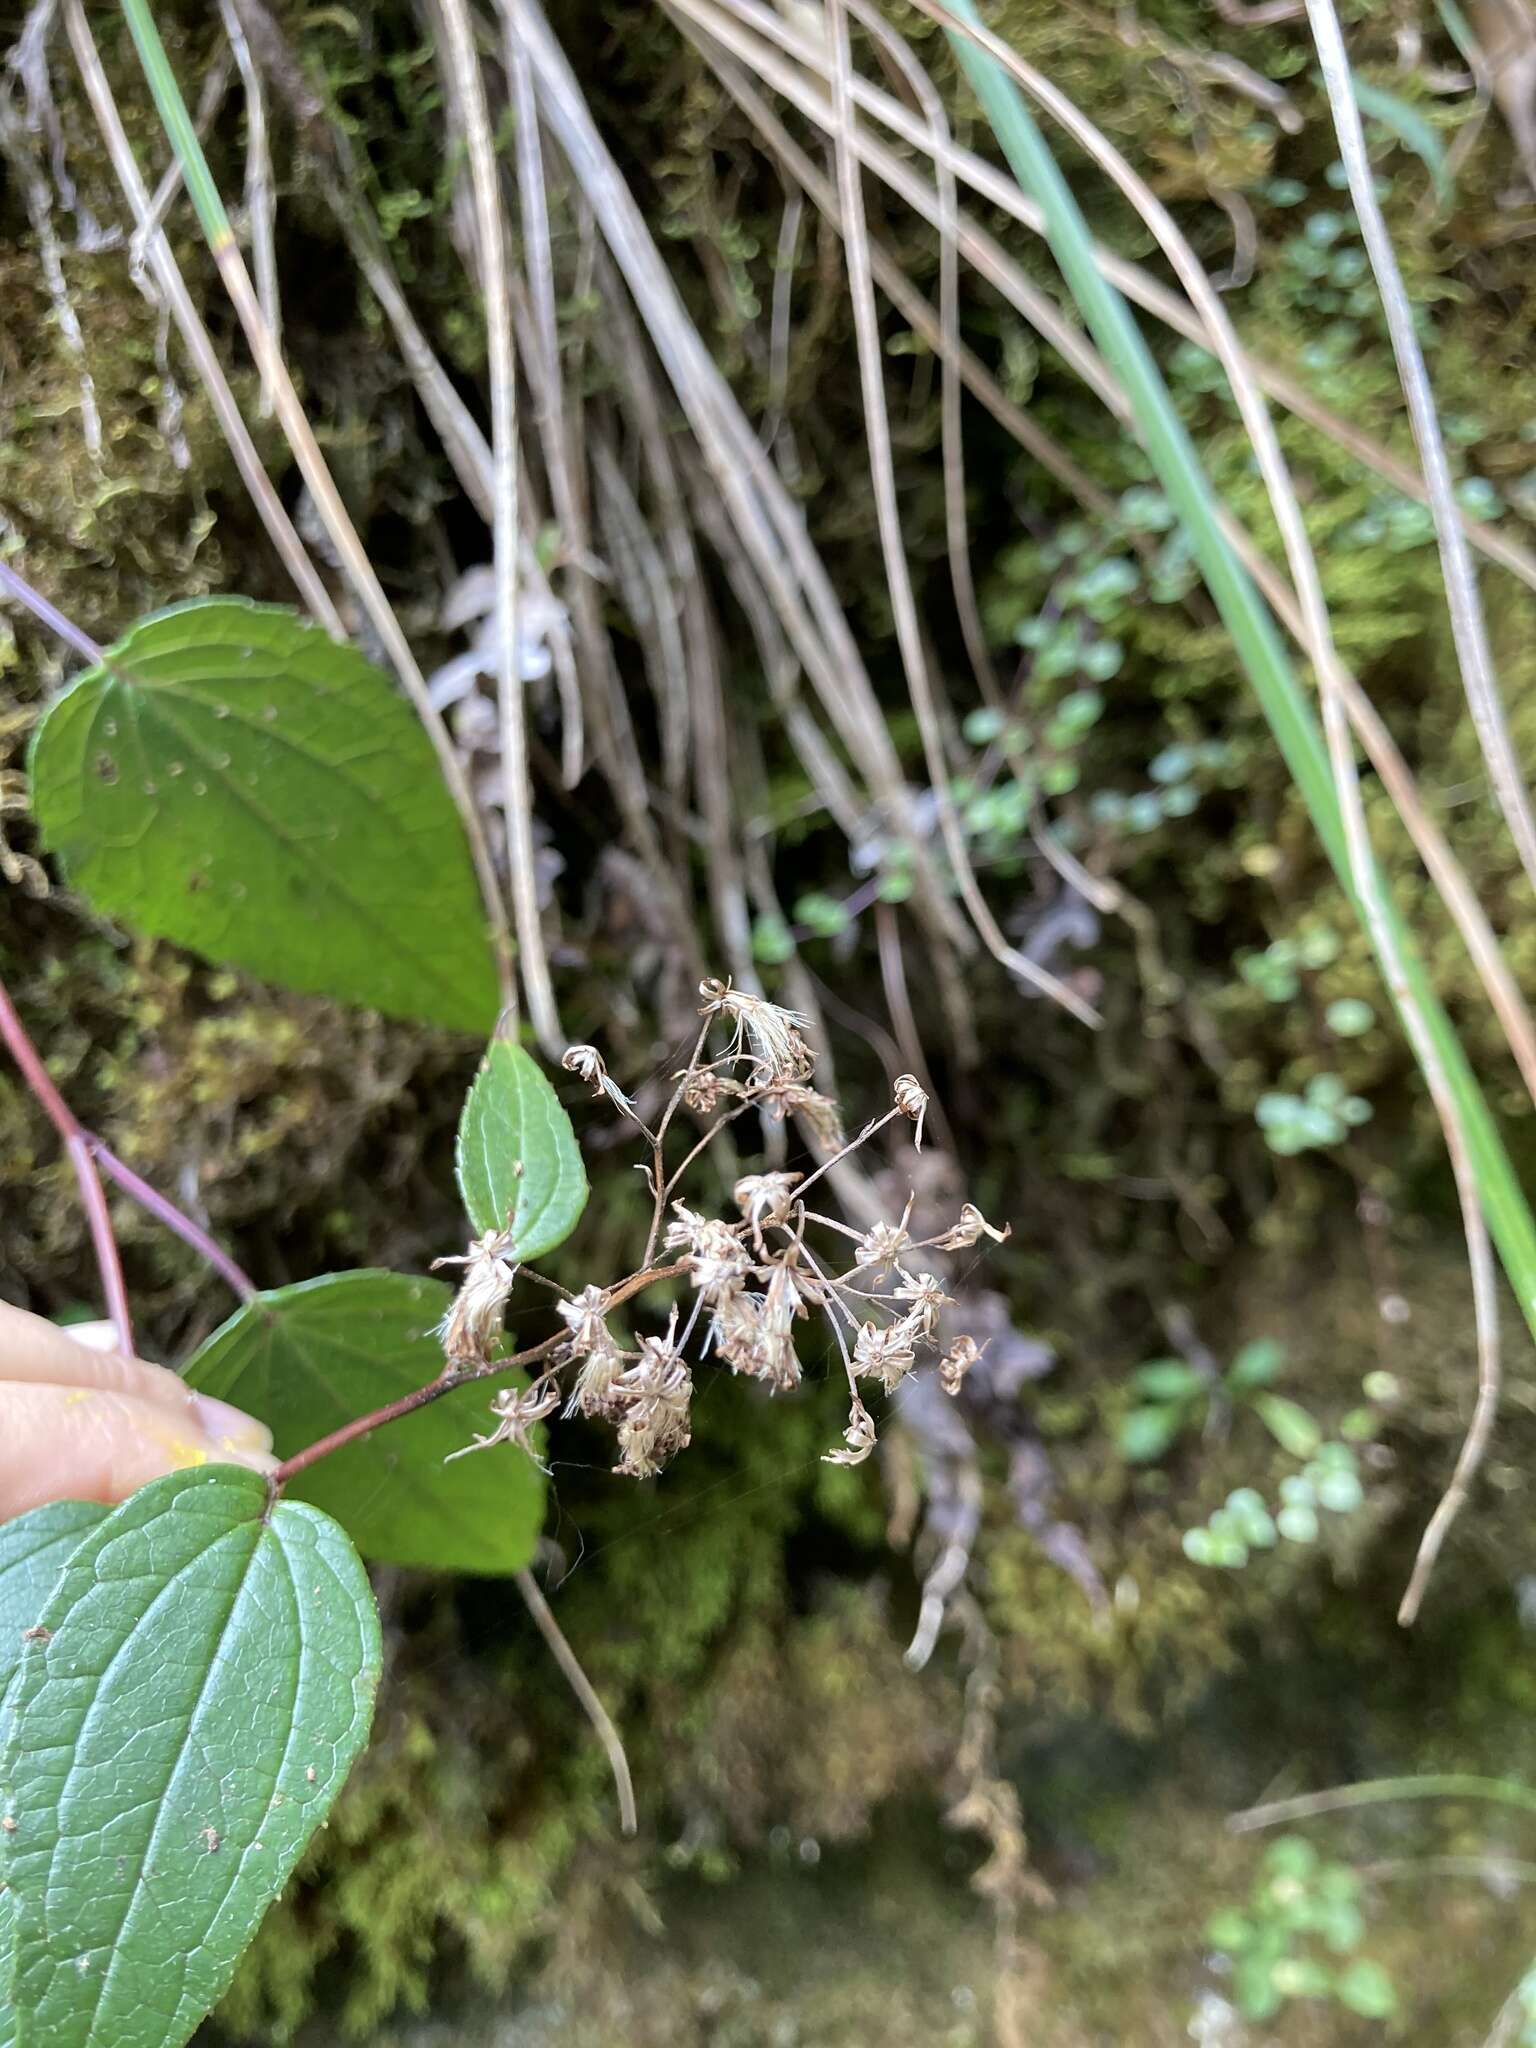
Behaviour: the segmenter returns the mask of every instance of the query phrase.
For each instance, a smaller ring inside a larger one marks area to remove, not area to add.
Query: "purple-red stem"
[[[446,1371],[428,1384],[344,1425],[284,1460],[271,1475],[270,1483],[275,1493],[313,1464],[391,1422],[400,1419],[473,1382],[527,1366],[547,1357],[568,1341],[568,1332],[562,1329],[528,1350],[486,1364]],[[685,1271],[681,1262],[644,1269],[609,1290],[609,1306],[614,1308],[651,1285]]]
[[[0,561],[0,588],[6,591],[58,636],[94,665],[103,663],[104,651],[4,561]]]
[[[26,1083],[60,1135],[72,1165],[89,1226],[108,1311],[119,1349],[127,1358],[134,1355],[132,1327],[121,1262],[104,1192],[92,1155],[90,1139],[62,1097],[26,1031],[5,988],[0,983],[0,1032]]]
[[[117,1157],[96,1134],[86,1132],[86,1141],[100,1169],[142,1208],[194,1250],[221,1276],[242,1302],[254,1298],[258,1291],[255,1283],[233,1259],[201,1226]]]

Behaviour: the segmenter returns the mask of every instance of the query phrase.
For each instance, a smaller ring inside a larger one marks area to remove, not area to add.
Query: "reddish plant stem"
[[[85,1132],[86,1141],[99,1168],[135,1202],[200,1255],[244,1302],[254,1298],[258,1291],[255,1282],[205,1230],[122,1161],[94,1133]]]
[[[569,1333],[562,1329],[525,1351],[481,1365],[447,1371],[425,1385],[342,1426],[281,1462],[269,1478],[274,1494],[314,1464],[392,1422],[397,1421],[469,1384],[528,1366],[548,1357],[568,1341]],[[616,1307],[653,1284],[679,1275],[685,1268],[680,1262],[644,1269],[608,1290],[609,1308]]]
[[[58,1090],[25,1029],[5,987],[0,982],[0,1033],[27,1085],[60,1136],[72,1165],[89,1227],[107,1308],[119,1350],[128,1358],[134,1355],[132,1325],[119,1253],[102,1184],[92,1156],[91,1141]]]
[[[78,652],[89,664],[98,665],[104,661],[104,651],[17,572],[4,562],[0,560],[0,589],[25,606],[37,619]]]

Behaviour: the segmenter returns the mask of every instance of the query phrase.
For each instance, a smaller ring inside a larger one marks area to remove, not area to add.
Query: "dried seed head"
[[[771,1120],[782,1122],[789,1114],[797,1114],[803,1118],[820,1144],[829,1149],[839,1148],[844,1142],[841,1111],[835,1100],[806,1085],[781,1076],[773,1076],[764,1083],[758,1092],[757,1099]]]
[[[912,1325],[914,1336],[930,1342],[934,1335],[940,1310],[952,1304],[952,1298],[945,1294],[936,1276],[925,1272],[914,1275],[901,1266],[897,1268],[902,1284],[894,1290],[894,1299],[909,1302],[912,1306],[904,1320]]]
[[[908,1073],[897,1077],[893,1087],[894,1106],[915,1123],[914,1149],[921,1152],[924,1120],[929,1103],[929,1096],[912,1074]]]
[[[985,1344],[979,1345],[970,1335],[962,1335],[955,1339],[939,1364],[939,1380],[943,1391],[952,1397],[958,1395],[966,1375],[981,1357]]]
[[[786,1262],[774,1265],[764,1296],[761,1315],[761,1365],[759,1374],[774,1392],[786,1391],[799,1383],[802,1369],[793,1345],[793,1322],[805,1313],[804,1298],[792,1268]]]
[[[802,1014],[768,1002],[765,998],[735,989],[728,983],[709,977],[700,983],[701,1015],[719,1014],[730,1018],[736,1027],[731,1050],[739,1051],[744,1041],[757,1065],[760,1080],[779,1078],[803,1082],[813,1070],[815,1057],[800,1035],[809,1028],[810,1020]]]
[[[557,1304],[557,1313],[565,1323],[570,1334],[567,1347],[569,1355],[583,1357],[598,1349],[613,1347],[604,1319],[611,1305],[607,1291],[590,1284],[581,1294]]]
[[[446,1265],[462,1265],[465,1269],[460,1287],[438,1330],[449,1367],[458,1368],[489,1364],[503,1329],[503,1312],[514,1283],[517,1267],[505,1258],[506,1232],[490,1232],[472,1242],[467,1253],[433,1261],[433,1270]]]
[[[633,1106],[630,1100],[609,1077],[602,1057],[596,1048],[586,1043],[569,1046],[562,1057],[561,1064],[564,1069],[577,1075],[592,1086],[594,1096],[607,1096],[624,1115],[633,1116]]]
[[[491,1411],[498,1419],[496,1428],[488,1435],[475,1437],[472,1443],[449,1455],[450,1460],[508,1441],[512,1442],[537,1463],[541,1462],[530,1433],[534,1425],[549,1415],[560,1404],[559,1388],[552,1375],[546,1375],[526,1389],[506,1388],[499,1390],[491,1401]]]
[[[845,1449],[835,1449],[825,1454],[822,1461],[845,1467],[856,1466],[864,1462],[876,1447],[876,1435],[872,1420],[860,1399],[855,1395],[851,1401],[849,1421],[844,1433]]]
[[[642,1478],[654,1476],[668,1460],[690,1442],[691,1375],[675,1342],[676,1312],[665,1338],[648,1337],[641,1340],[639,1360],[613,1383],[613,1397],[621,1418],[618,1435],[621,1457],[616,1472]]]
[[[793,1189],[802,1176],[797,1172],[778,1171],[745,1176],[734,1183],[733,1196],[743,1216],[751,1225],[756,1235],[764,1223],[785,1223],[793,1205]]]
[[[693,1069],[685,1076],[681,1100],[688,1109],[698,1115],[711,1115],[724,1096],[737,1092],[725,1079],[709,1068]]]
[[[677,1201],[673,1206],[676,1221],[668,1225],[663,1241],[665,1250],[681,1250],[693,1284],[709,1301],[744,1279],[751,1269],[751,1261],[735,1230],[720,1220],[702,1217]]]
[[[862,1326],[854,1343],[854,1371],[860,1376],[878,1380],[887,1392],[893,1392],[915,1365],[914,1336],[907,1317],[884,1327],[867,1320]]]
[[[974,1246],[983,1235],[998,1243],[1004,1242],[1011,1233],[1011,1226],[1005,1225],[1000,1229],[989,1224],[975,1204],[967,1203],[962,1206],[959,1222],[948,1232],[934,1241],[936,1249],[956,1250]]]
[[[585,1356],[576,1377],[565,1411],[567,1416],[577,1412],[590,1419],[618,1420],[622,1411],[622,1404],[615,1388],[625,1368],[624,1354],[610,1341],[594,1346]]]
[[[882,1220],[874,1225],[857,1241],[858,1263],[860,1267],[873,1268],[882,1273],[888,1270],[912,1243],[904,1217],[901,1223],[892,1224]]]

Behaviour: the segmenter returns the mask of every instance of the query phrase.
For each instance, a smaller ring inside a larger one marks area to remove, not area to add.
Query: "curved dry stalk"
[[[600,1698],[560,1628],[534,1575],[526,1568],[515,1574],[515,1583],[530,1614],[602,1744],[609,1763],[619,1803],[622,1833],[632,1837],[637,1831],[637,1814],[632,1777],[621,1737]]]
[[[672,14],[694,22],[738,58],[825,133],[830,128],[830,105],[805,74],[826,80],[830,65],[823,39],[807,37],[758,0],[662,0]],[[1253,373],[1262,391],[1404,494],[1426,505],[1429,495],[1422,475],[1320,400],[1284,367],[1253,357]],[[1185,300],[1134,264],[1094,244],[1094,267],[1122,294],[1173,331],[1206,349],[1210,346],[1203,320]],[[1042,210],[1005,172],[951,139],[944,154],[956,177],[980,197],[1037,235],[1045,229]],[[999,288],[1032,325],[1036,292],[995,240],[963,211],[956,229],[960,252]],[[860,123],[853,130],[854,147],[865,164],[935,226],[940,206],[935,189]],[[923,120],[857,73],[850,88],[855,104],[910,147],[931,158],[937,142]],[[1458,522],[1473,546],[1536,591],[1536,553],[1456,507]],[[1079,367],[1071,350],[1071,326],[1066,344],[1053,332],[1048,338]],[[1057,325],[1063,317],[1050,302]]]
[[[849,88],[850,62],[843,0],[826,0],[826,20],[832,60],[834,140],[845,249],[855,325],[870,464],[884,567],[899,648],[916,716],[945,847],[966,909],[993,957],[1087,1025],[1096,1026],[1103,1020],[1077,993],[1008,943],[980,891],[950,790],[942,730],[902,537],[883,380],[883,363],[858,164],[847,139],[853,118]]]
[[[120,186],[144,244],[146,258],[208,396],[242,480],[278,554],[310,612],[334,639],[346,639],[346,632],[335,607],[258,454],[208,333],[198,314],[165,233],[155,222],[153,203],[136,161],[81,1],[65,0],[65,25],[85,89]]]
[[[940,365],[941,461],[944,491],[946,546],[953,594],[963,642],[981,695],[993,710],[1003,709],[1003,695],[980,616],[975,589],[968,533],[964,447],[962,428],[962,381],[959,369],[959,260],[955,229],[958,212],[956,182],[948,161],[950,129],[942,97],[905,38],[888,25],[870,0],[848,0],[849,11],[887,54],[909,86],[938,140],[933,152],[940,216],[938,227],[939,273],[939,326],[945,345],[938,352]]]
[[[494,505],[493,540],[497,634],[497,692],[509,872],[522,976],[535,1033],[545,1054],[556,1059],[566,1043],[556,1008],[537,897],[525,699],[518,640],[519,511],[516,374],[499,172],[479,58],[465,0],[439,0],[464,129],[478,234],[482,294],[485,306],[491,388]]]
[[[1307,10],[1351,195],[1379,293],[1429,496],[1453,637],[1474,729],[1496,798],[1528,879],[1536,888],[1536,819],[1509,733],[1470,552],[1457,515],[1453,485],[1434,398],[1409,302],[1376,191],[1350,68],[1333,0],[1307,0]]]
[[[245,183],[246,218],[251,239],[257,296],[276,345],[281,347],[281,312],[275,248],[275,194],[268,136],[265,89],[234,0],[218,0],[225,33],[241,77],[245,97],[247,136]],[[273,395],[264,382],[260,402],[261,416],[270,417],[274,407]]]

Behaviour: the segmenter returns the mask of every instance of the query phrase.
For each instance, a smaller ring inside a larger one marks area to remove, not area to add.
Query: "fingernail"
[[[212,1445],[227,1453],[248,1451],[265,1453],[271,1449],[272,1437],[269,1428],[241,1410],[216,1398],[199,1393],[192,1396],[191,1407],[202,1432]]]

